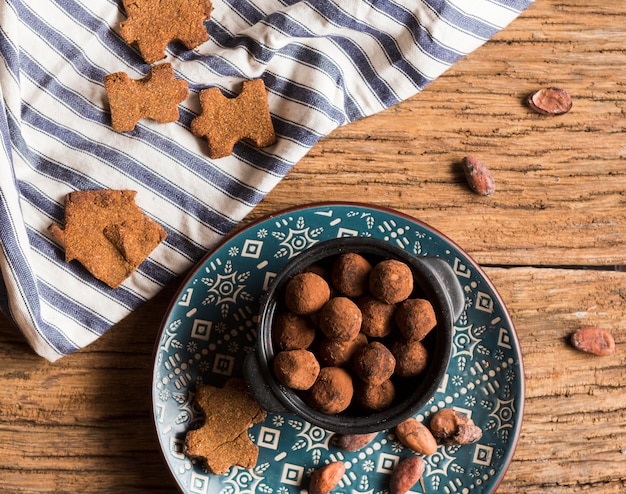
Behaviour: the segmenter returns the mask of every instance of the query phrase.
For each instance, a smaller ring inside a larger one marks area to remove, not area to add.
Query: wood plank
[[[499,35],[457,64],[418,95],[378,115],[343,126],[317,144],[258,208],[252,217],[294,205],[298,200],[360,200],[398,209],[422,219],[459,243],[482,264],[554,265],[565,264],[612,265],[626,263],[623,246],[626,229],[626,166],[625,121],[626,99],[626,8],[620,3],[539,0]],[[541,87],[557,85],[571,92],[575,105],[568,114],[552,118],[535,114],[526,107],[524,98]],[[468,191],[460,166],[461,159],[469,153],[478,157],[493,171],[497,186],[496,194],[485,199]]]
[[[498,492],[504,493],[529,492],[569,493],[601,488],[603,492],[621,492],[625,483],[624,470],[626,459],[626,395],[623,391],[626,363],[626,322],[622,316],[626,295],[626,272],[537,268],[487,268],[486,273],[494,283],[512,315],[523,353],[526,383],[526,402],[522,434],[511,466]],[[0,355],[3,386],[0,390],[0,457],[11,460],[0,467],[2,482],[19,492],[63,492],[64,486],[72,486],[68,492],[113,492],[123,486],[126,492],[175,492],[175,486],[163,462],[152,426],[149,396],[153,342],[173,288],[168,289],[88,348],[51,365],[34,356],[3,318],[0,322]],[[575,329],[590,323],[611,329],[617,341],[617,354],[612,357],[599,358],[581,354],[570,348],[566,337]]]
[[[434,226],[456,242],[480,263],[485,269],[506,302],[518,332],[525,363],[526,405],[522,432],[514,460],[498,492],[566,494],[584,492],[620,493],[626,491],[626,321],[623,316],[626,299],[626,273],[609,269],[615,264],[625,264],[626,140],[626,3],[595,0],[539,0],[486,45],[462,60],[420,94],[380,114],[339,128],[317,144],[310,152],[248,217],[247,221],[305,202],[336,200],[368,202],[404,211]],[[34,355],[16,329],[0,315],[0,491],[21,493],[177,492],[163,459],[152,426],[150,389],[153,348],[160,322],[176,287],[170,287],[90,346],[52,365]],[[567,336],[580,325],[598,324],[614,332],[618,348],[614,357],[596,358],[574,352],[567,343]],[[558,85],[570,91],[575,101],[571,113],[553,118],[532,114],[523,103],[526,95],[540,87]],[[467,154],[474,154],[489,166],[497,181],[497,194],[484,199],[468,191],[458,162]],[[586,266],[606,266],[606,270],[575,269]],[[549,269],[570,264],[572,269]]]
[[[519,337],[524,361],[526,385],[525,413],[521,436],[512,465],[498,493],[536,492],[571,493],[587,491],[607,493],[623,492],[626,485],[626,396],[623,385],[626,375],[626,322],[623,317],[623,308],[626,303],[626,272],[520,268],[516,269],[486,269],[490,279],[495,283],[511,314]],[[609,357],[595,357],[578,352],[569,345],[568,336],[578,328],[587,325],[601,326],[611,331],[617,342],[616,355]]]

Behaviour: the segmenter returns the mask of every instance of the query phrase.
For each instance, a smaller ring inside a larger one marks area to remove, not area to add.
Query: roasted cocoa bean
[[[488,196],[493,194],[496,188],[494,179],[488,168],[478,159],[472,156],[467,156],[462,159],[462,164],[466,180],[472,191],[482,196]]]
[[[344,451],[351,452],[357,451],[366,446],[377,436],[378,432],[372,432],[374,433],[354,434],[335,434],[331,440],[332,444]]]
[[[312,474],[309,486],[309,494],[326,494],[332,491],[337,485],[345,473],[345,466],[343,462],[332,462],[318,469]]]
[[[468,416],[450,408],[443,408],[433,415],[430,422],[429,427],[434,437],[441,443],[445,445],[461,445],[474,443],[482,437],[482,430],[474,424],[474,423]]]
[[[544,88],[528,96],[527,101],[528,106],[535,112],[545,115],[560,115],[568,112],[572,107],[572,99],[566,90],[554,87],[547,87],[549,88]]]
[[[391,494],[406,494],[411,488],[422,476],[424,472],[426,464],[422,458],[417,456],[412,456],[403,459],[396,465],[390,477],[389,489]]]
[[[607,356],[615,353],[615,342],[611,333],[605,329],[598,327],[584,327],[579,329],[571,335],[570,340],[573,347],[580,351],[599,356]]]
[[[396,426],[395,431],[397,437],[403,445],[420,454],[427,455],[434,454],[437,450],[437,443],[431,431],[423,424],[414,418],[410,417]]]

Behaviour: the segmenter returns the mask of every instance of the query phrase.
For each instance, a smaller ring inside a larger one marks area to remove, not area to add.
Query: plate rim
[[[514,342],[518,350],[519,382],[520,389],[519,412],[519,420],[514,429],[513,440],[506,459],[498,476],[489,494],[495,494],[509,469],[518,446],[524,419],[526,392],[526,388],[523,355],[520,342],[516,328],[508,309],[495,285],[482,268],[458,243],[436,228],[422,220],[406,213],[390,207],[357,201],[318,201],[288,207],[266,214],[244,225],[240,228],[236,227],[223,237],[198,260],[183,277],[175,289],[162,318],[156,335],[151,362],[150,397],[150,402],[153,430],[159,445],[159,453],[165,464],[179,491],[183,494],[187,494],[178,478],[173,471],[167,459],[158,429],[157,417],[155,411],[155,375],[160,343],[168,319],[183,289],[204,265],[211,256],[228,242],[258,225],[279,216],[298,211],[332,206],[347,207],[351,206],[359,208],[375,210],[402,218],[420,225],[430,230],[461,253],[470,264],[481,276],[502,308]]]

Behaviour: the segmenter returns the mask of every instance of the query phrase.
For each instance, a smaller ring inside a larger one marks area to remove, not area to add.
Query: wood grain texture
[[[251,214],[247,221],[306,202],[356,200],[394,208],[425,221],[456,242],[484,267],[509,309],[519,337],[525,365],[526,401],[522,434],[512,463],[498,493],[625,493],[626,489],[626,273],[612,268],[626,263],[626,3],[597,0],[539,0],[492,40],[462,60],[420,94],[380,114],[344,126],[319,142]],[[176,487],[161,456],[151,417],[152,354],[160,322],[177,287],[172,285],[84,350],[51,364],[34,355],[10,321],[0,315],[0,493],[176,493]],[[609,328],[618,343],[615,356],[599,358],[581,354],[569,347],[567,335],[587,323]],[[546,85],[567,88],[575,102],[571,112],[558,118],[533,114],[523,103],[528,94]],[[492,197],[478,197],[467,188],[460,165],[462,157],[472,153],[490,167],[498,188]]]
[[[626,216],[616,212],[626,207],[626,28],[626,10],[622,2],[537,1],[524,14],[480,49],[460,61],[418,95],[382,113],[342,127],[315,146],[259,208],[265,212],[293,204],[294,193],[311,201],[327,199],[360,200],[391,206],[422,219],[463,245],[480,263],[530,265],[578,264],[605,265],[625,263],[624,240]],[[572,111],[554,118],[535,114],[524,105],[527,95],[544,86],[557,86],[566,89],[575,101]],[[497,193],[487,198],[475,196],[465,184],[460,162],[465,155],[475,155],[489,167],[496,179]]]

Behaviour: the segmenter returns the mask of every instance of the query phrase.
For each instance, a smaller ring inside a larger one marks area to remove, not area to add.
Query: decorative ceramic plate
[[[236,494],[243,493],[300,494],[306,491],[310,472],[331,461],[343,461],[348,469],[334,492],[356,494],[387,492],[390,473],[399,460],[414,453],[401,445],[390,431],[381,431],[367,447],[355,453],[342,452],[330,443],[331,433],[288,414],[268,414],[267,420],[248,429],[251,439],[260,449],[256,466],[250,470],[234,467],[224,476],[211,475],[196,461],[182,454],[186,431],[201,426],[203,414],[193,406],[194,391],[200,382],[221,386],[231,377],[241,377],[245,355],[254,349],[260,298],[276,274],[286,262],[316,242],[343,236],[364,236],[380,238],[400,246],[417,256],[437,256],[450,263],[466,293],[465,309],[455,324],[453,353],[446,377],[432,400],[415,417],[423,422],[442,407],[452,407],[470,416],[483,432],[483,437],[475,444],[440,448],[436,453],[425,458],[427,464],[422,483],[414,486],[412,492],[486,493],[495,491],[512,458],[521,427],[524,395],[523,371],[519,343],[509,315],[494,287],[479,267],[459,247],[424,223],[397,212],[362,204],[335,203],[314,205],[286,211],[256,222],[222,243],[203,260],[183,284],[165,317],[155,352],[152,390],[155,425],[166,462],[182,491],[187,494]]]

